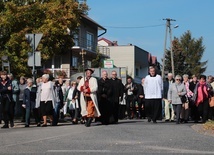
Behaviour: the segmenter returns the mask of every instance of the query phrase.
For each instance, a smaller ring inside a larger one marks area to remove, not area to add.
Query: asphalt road
[[[207,154],[214,154],[214,136],[206,135],[199,133],[192,129],[193,123],[183,124],[177,125],[173,123],[158,122],[157,124],[149,123],[145,120],[123,120],[118,123],[120,124],[103,126],[98,123],[93,123],[91,127],[87,128],[83,125],[73,125],[69,122],[65,123],[60,123],[60,125],[56,127],[40,127],[32,126],[29,128],[24,128],[22,124],[18,123],[14,128],[6,129],[0,129],[0,154],[66,154],[83,155],[87,154],[104,155],[119,155],[128,154],[132,155],[151,154],[200,154],[198,155]]]

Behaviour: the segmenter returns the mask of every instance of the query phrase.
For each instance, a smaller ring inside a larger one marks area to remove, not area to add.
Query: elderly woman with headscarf
[[[53,119],[53,110],[55,107],[56,100],[54,88],[54,83],[51,81],[49,81],[49,74],[44,74],[42,77],[42,82],[40,86],[38,87],[37,94],[36,103],[36,107],[40,107],[41,111],[41,114],[43,118],[44,123],[43,121],[42,127],[46,127],[47,125],[47,118],[49,117],[51,123],[52,125]]]
[[[174,112],[175,112],[176,118],[176,124],[179,124],[180,122],[180,116],[182,108],[182,104],[183,104],[181,100],[181,97],[186,95],[186,89],[183,83],[181,83],[181,77],[180,75],[176,75],[175,79],[175,83],[172,83],[169,88],[168,93],[168,97],[167,97],[169,102],[172,103]]]

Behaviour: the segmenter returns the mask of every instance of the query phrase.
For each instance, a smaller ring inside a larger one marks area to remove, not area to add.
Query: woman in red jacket
[[[202,123],[205,123],[207,121],[208,117],[209,100],[209,88],[206,82],[206,77],[205,75],[201,75],[200,78],[199,82],[198,82],[194,91],[195,97],[195,102],[197,109],[197,111],[195,121],[196,123],[200,118],[201,115],[202,119]]]

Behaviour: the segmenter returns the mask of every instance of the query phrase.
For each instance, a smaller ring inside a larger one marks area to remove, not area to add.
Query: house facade
[[[115,67],[126,67],[127,71],[127,74],[131,76],[137,83],[141,83],[141,79],[147,75],[148,75],[148,72],[149,66],[155,65],[153,66],[158,66],[157,57],[150,55],[152,54],[136,46],[131,44],[122,46],[118,45],[117,41],[111,41],[105,38],[102,38],[98,40],[98,46],[100,50],[101,51],[102,51],[102,47],[106,47],[106,49],[108,49],[110,57],[109,59],[113,61]]]
[[[126,45],[124,46],[111,46],[107,47],[110,49],[110,59],[113,60],[115,66],[118,67],[126,67],[127,69],[127,74],[133,78],[135,82],[140,83],[143,76],[144,78],[148,73],[149,64],[148,63],[148,52],[134,45]]]
[[[71,75],[76,73],[82,71],[83,66],[82,66],[84,63],[84,68],[89,67],[91,67],[91,64],[92,60],[96,58],[97,54],[97,47],[98,37],[99,37],[106,33],[107,30],[103,27],[87,16],[86,15],[82,15],[80,27],[79,25],[77,32],[74,36],[73,40],[75,45],[71,47],[71,50],[60,56],[56,56],[51,59],[53,60],[51,60],[45,64],[44,68],[51,70],[54,74],[56,77],[56,72],[60,70],[62,70],[66,72],[67,76],[68,77],[72,76]],[[105,58],[109,58],[109,53],[104,53],[101,55]],[[81,55],[82,52],[86,54]]]

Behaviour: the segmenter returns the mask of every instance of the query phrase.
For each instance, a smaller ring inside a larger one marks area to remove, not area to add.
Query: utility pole
[[[33,56],[33,70],[32,68],[33,77],[34,85],[36,82],[36,73],[35,68],[36,64],[35,55],[35,50],[36,52],[35,48],[36,50],[35,43],[35,35],[37,34],[33,34],[33,44],[32,48]]]
[[[171,63],[173,77],[175,76],[174,73],[175,75],[174,70],[174,60],[173,56],[172,43],[172,36],[171,23],[169,22],[173,21],[177,21],[174,19],[167,18],[162,20],[166,20],[166,31],[165,35],[164,48],[163,62],[162,69],[162,77],[164,80],[165,74],[165,64],[166,50],[167,36],[168,30],[169,28],[170,40],[170,47]]]

